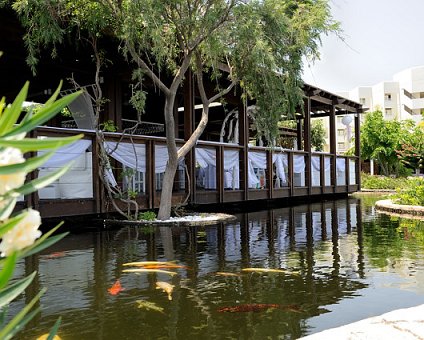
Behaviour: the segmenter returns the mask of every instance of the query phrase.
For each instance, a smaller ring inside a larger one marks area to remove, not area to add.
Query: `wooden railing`
[[[325,153],[312,152],[254,147],[245,148],[239,145],[203,141],[199,141],[196,146],[197,150],[205,151],[204,160],[198,152],[198,160],[194,149],[186,158],[186,167],[181,167],[175,178],[174,193],[175,202],[181,202],[189,191],[191,203],[200,204],[235,202],[250,200],[273,199],[286,197],[346,193],[359,190],[359,161],[357,157],[336,155]],[[162,137],[157,137],[137,135],[129,136],[116,133],[105,133],[106,140],[125,143],[134,143],[145,147],[144,161],[146,165],[145,172],[129,180],[122,176],[124,169],[121,163],[112,160],[113,173],[118,183],[129,189],[133,190],[141,207],[149,210],[159,206],[161,175],[156,172],[158,162],[163,162],[163,155],[166,139]],[[56,196],[46,196],[45,192],[35,193],[25,198],[28,205],[38,207],[45,216],[67,215],[104,212],[110,209],[108,205],[99,179],[98,150],[93,131],[83,131],[84,139],[92,141],[86,156],[91,158],[90,164],[92,173],[92,193],[90,197],[61,197],[60,193]],[[35,130],[35,136],[63,136],[81,133],[82,130],[50,128],[42,128]],[[184,140],[176,140],[177,146],[183,145]],[[200,173],[204,176],[201,182]],[[204,175],[206,169],[209,175]]]

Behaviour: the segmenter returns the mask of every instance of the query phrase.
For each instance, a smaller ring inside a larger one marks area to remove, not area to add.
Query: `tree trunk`
[[[174,180],[178,164],[177,160],[172,161],[170,156],[166,167],[162,184],[162,188],[160,200],[160,206],[158,214],[158,220],[166,220],[170,218],[170,216],[172,205],[172,195]]]
[[[166,131],[166,135],[168,155],[168,161],[166,167],[162,184],[162,188],[158,216],[159,221],[169,219],[171,213],[172,203],[172,195],[174,179],[178,165],[178,155],[175,140],[175,133],[174,128],[175,124],[173,114],[173,107],[174,107],[176,91],[167,96],[165,103],[164,111]]]

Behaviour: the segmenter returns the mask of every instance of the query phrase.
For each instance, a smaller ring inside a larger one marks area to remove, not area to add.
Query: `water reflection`
[[[59,334],[63,339],[96,339],[223,338],[261,339],[266,338],[296,338],[327,327],[334,327],[349,321],[352,315],[362,318],[368,316],[361,306],[349,311],[341,321],[340,314],[327,313],[345,305],[373,289],[374,279],[383,270],[408,269],[414,273],[412,281],[396,272],[399,286],[410,288],[419,281],[424,281],[417,273],[422,272],[423,260],[416,252],[417,248],[423,250],[423,230],[420,226],[413,229],[382,215],[370,216],[368,210],[363,214],[358,200],[351,198],[301,206],[240,214],[236,222],[205,227],[183,227],[173,228],[129,227],[118,230],[71,235],[45,253],[28,259],[18,269],[22,275],[37,270],[38,274],[34,284],[27,291],[24,297],[11,307],[16,308],[32,297],[40,287],[47,287],[49,292],[42,298],[43,314],[21,334],[23,339],[46,333],[60,314],[64,318]],[[147,274],[122,273],[124,263],[148,260],[175,261],[188,268],[177,269],[179,275],[172,277],[159,273]],[[231,313],[219,312],[220,308],[246,304],[278,304],[282,308],[275,308],[256,313]],[[276,273],[242,273],[241,268],[282,268],[300,275]],[[174,285],[173,300],[169,301],[166,293],[156,289],[156,281],[163,281]],[[138,307],[137,300],[145,300],[163,308],[163,313]],[[107,290],[118,279],[126,290],[112,297]],[[216,271],[238,274],[232,276],[216,275]],[[408,250],[408,244],[413,238],[415,250]],[[295,305],[300,311],[284,307]]]

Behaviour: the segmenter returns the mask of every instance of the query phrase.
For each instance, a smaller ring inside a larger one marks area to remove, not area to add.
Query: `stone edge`
[[[424,207],[421,206],[403,205],[393,203],[389,198],[385,200],[380,200],[375,203],[376,210],[382,212],[401,217],[420,219],[424,220]]]

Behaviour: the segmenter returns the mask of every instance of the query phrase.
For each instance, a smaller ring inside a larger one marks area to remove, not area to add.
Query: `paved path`
[[[405,309],[396,310],[376,317],[373,317],[340,327],[331,329],[310,335],[300,339],[311,340],[343,340],[347,339],[358,340],[372,340],[376,339],[391,340],[396,340],[400,339],[411,340],[424,339],[424,305]]]

